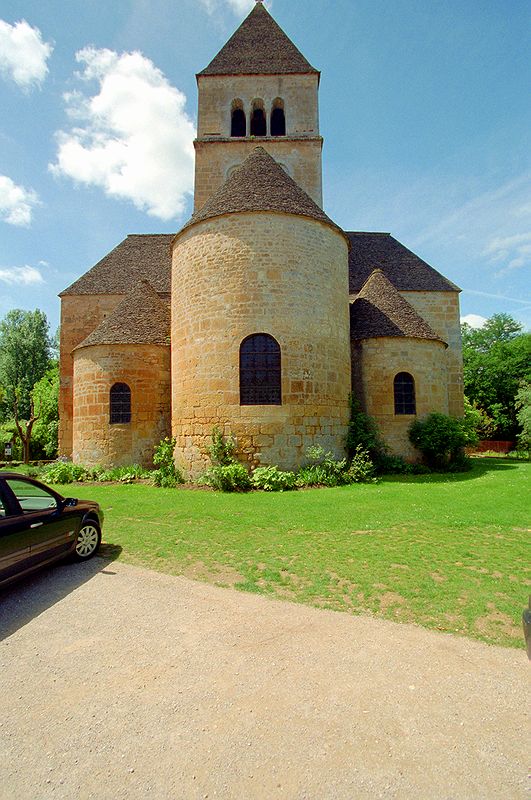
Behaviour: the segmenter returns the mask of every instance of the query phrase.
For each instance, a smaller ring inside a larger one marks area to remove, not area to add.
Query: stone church
[[[459,416],[463,411],[462,368],[459,317],[459,288],[387,233],[344,231],[322,209],[322,138],[319,131],[318,96],[320,77],[259,1],[253,10],[207,67],[197,75],[199,103],[193,216],[176,234],[130,235],[61,294],[60,453],[84,464],[150,464],[154,446],[166,435],[176,436],[175,460],[187,475],[197,475],[206,465],[206,451],[214,425],[235,435],[239,457],[246,465],[276,464],[285,469],[298,467],[308,446],[318,444],[342,458],[349,417],[350,392],[376,420],[391,452],[415,459],[407,434],[411,421],[434,410]]]

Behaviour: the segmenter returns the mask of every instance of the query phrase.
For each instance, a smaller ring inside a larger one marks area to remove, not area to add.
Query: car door
[[[30,528],[20,524],[20,511],[13,498],[6,490],[4,483],[0,479],[0,583],[26,569],[30,556]]]
[[[19,537],[22,547],[29,546],[29,551],[24,568],[27,569],[57,558],[71,550],[76,534],[77,518],[70,514],[64,514],[61,501],[57,495],[40,484],[22,478],[6,478],[5,483],[18,508],[18,513],[11,520],[12,534]]]

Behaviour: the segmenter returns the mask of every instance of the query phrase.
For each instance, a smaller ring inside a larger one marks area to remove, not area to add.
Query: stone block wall
[[[59,455],[72,457],[73,413],[73,351],[114,309],[123,298],[123,295],[64,295],[61,299],[60,350],[59,431]]]
[[[419,460],[419,452],[409,443],[408,430],[413,420],[434,411],[448,414],[448,376],[445,357],[445,347],[441,342],[400,337],[381,337],[362,341],[353,345],[352,356],[354,386],[364,410],[376,420],[381,434],[393,454],[399,455],[411,461]],[[398,372],[409,372],[415,379],[416,415],[394,415],[394,378]]]
[[[198,76],[199,101],[198,106],[198,132],[195,144],[196,154],[194,209],[198,210],[225,181],[233,167],[242,163],[257,145],[263,146],[286,170],[291,177],[322,207],[322,139],[319,132],[318,75]],[[262,100],[267,122],[267,137],[250,137],[250,118],[254,100]],[[270,119],[273,102],[278,99],[283,100],[286,123],[286,137],[270,137]],[[247,137],[230,139],[232,106],[235,99],[241,103],[247,118]]]
[[[75,412],[73,422],[73,461],[89,465],[117,466],[138,463],[146,467],[152,467],[153,449],[163,437],[170,434],[171,422],[171,407],[170,348],[165,346],[128,344],[130,345],[98,345],[81,348],[74,352],[73,397]],[[127,383],[131,390],[131,422],[126,424],[109,424],[110,403],[109,396],[112,385],[118,382]]]
[[[448,399],[448,413],[453,416],[462,416],[464,412],[463,385],[463,370],[462,347],[460,323],[460,305],[458,292],[402,292],[403,295],[441,338],[448,343],[448,348],[443,357],[447,367]]]
[[[215,424],[237,437],[239,456],[246,464],[277,464],[285,469],[298,467],[308,446],[319,443],[339,456],[343,455],[349,413],[350,359],[347,263],[347,243],[342,234],[326,225],[303,217],[266,213],[228,215],[198,224],[178,235],[174,245],[172,284],[172,315],[173,433],[177,439],[176,461],[184,470],[196,476],[207,465],[206,450]],[[282,358],[282,406],[239,406],[239,347],[243,339],[253,333],[269,333],[280,343]]]
[[[322,139],[318,137],[292,138],[265,139],[261,138],[251,139],[228,139],[212,141],[197,140],[194,144],[196,153],[194,209],[199,210],[214,192],[222,185],[235,167],[241,165],[254,148],[260,145],[279,163],[285,168],[287,173],[295,180],[318,205],[322,208]]]

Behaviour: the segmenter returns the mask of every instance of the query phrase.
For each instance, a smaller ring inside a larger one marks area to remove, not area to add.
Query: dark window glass
[[[128,385],[124,383],[115,383],[110,390],[110,424],[122,424],[131,422],[131,391]]]
[[[6,515],[6,511],[4,503],[2,498],[0,495],[0,518],[5,517]]]
[[[281,405],[281,353],[279,344],[273,337],[267,334],[254,334],[243,341],[240,347],[240,405]]]
[[[8,479],[6,482],[19,502],[23,513],[28,513],[57,508],[57,499],[43,488],[22,480]]]
[[[271,120],[271,136],[286,136],[286,126],[284,109],[280,107],[276,107],[272,109]]]
[[[396,415],[414,415],[416,412],[415,389],[415,383],[413,377],[408,373],[402,372],[397,374],[394,380],[394,403]]]
[[[246,137],[246,121],[245,112],[241,108],[237,108],[232,111],[231,132],[231,137]]]
[[[251,135],[258,136],[266,136],[266,119],[264,111],[262,108],[255,108],[252,113],[251,122]]]

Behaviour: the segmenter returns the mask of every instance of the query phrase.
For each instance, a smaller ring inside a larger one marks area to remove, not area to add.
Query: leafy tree
[[[423,455],[428,466],[437,469],[446,469],[455,462],[459,463],[463,449],[469,441],[469,433],[466,429],[463,421],[437,412],[433,412],[424,418],[415,420],[409,428],[409,438],[411,442]]]
[[[52,458],[57,455],[58,441],[58,426],[59,422],[58,407],[59,383],[59,366],[52,366],[34,386],[32,394],[35,409],[38,416],[33,429],[33,441],[46,457]]]
[[[31,418],[31,393],[34,386],[44,375],[50,365],[50,342],[48,321],[45,314],[38,309],[34,311],[11,310],[0,323],[0,383],[4,394],[3,401],[4,417],[13,418],[16,406],[18,418],[22,420]]]
[[[473,329],[466,323],[462,327],[464,369],[464,390],[470,401],[482,410],[492,419],[495,438],[514,439],[519,431],[519,426],[516,414],[515,400],[521,380],[531,381],[531,334],[523,332],[522,326],[507,314],[496,314],[479,329]]]
[[[528,382],[521,385],[516,397],[517,418],[522,430],[519,436],[519,440],[520,444],[524,449],[531,450],[531,383]]]

